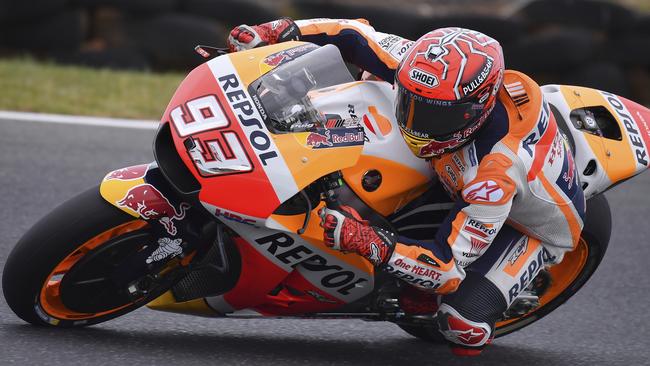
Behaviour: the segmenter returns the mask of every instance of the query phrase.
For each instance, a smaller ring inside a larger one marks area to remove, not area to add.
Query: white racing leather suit
[[[444,188],[453,201],[453,207],[439,228],[433,242],[420,242],[401,237],[386,268],[391,273],[418,288],[444,295],[438,313],[439,329],[449,341],[464,347],[482,347],[491,339],[495,322],[547,263],[559,262],[565,253],[577,245],[583,225],[585,201],[571,152],[537,84],[523,73],[507,70],[504,75],[504,85],[499,92],[497,105],[472,142],[455,152],[445,154],[431,162]],[[301,33],[300,39],[318,44],[335,44],[346,60],[388,82],[393,82],[395,70],[413,42],[398,36],[375,31],[365,20],[312,19],[296,21]]]

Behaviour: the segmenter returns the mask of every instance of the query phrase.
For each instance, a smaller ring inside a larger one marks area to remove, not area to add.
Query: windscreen
[[[266,126],[275,133],[304,131],[316,127],[322,127],[326,119],[314,108],[309,96],[312,91],[354,81],[343,60],[337,47],[330,45],[315,48],[311,51],[297,58],[280,65],[251,84],[251,94],[257,95],[268,117]]]

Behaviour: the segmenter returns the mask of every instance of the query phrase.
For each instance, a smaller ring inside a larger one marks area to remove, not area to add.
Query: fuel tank
[[[345,182],[363,201],[380,214],[386,216],[395,212],[426,190],[434,175],[433,170],[427,162],[414,156],[405,144],[394,116],[394,109],[393,105],[395,93],[391,84],[379,81],[358,81],[326,89],[322,89],[310,96],[316,108],[327,116],[329,122],[339,120],[356,120],[363,126],[365,134],[365,142],[361,156],[355,165],[342,170]]]

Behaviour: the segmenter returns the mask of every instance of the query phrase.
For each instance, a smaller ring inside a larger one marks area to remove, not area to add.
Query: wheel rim
[[[75,320],[90,319],[110,314],[116,312],[133,304],[133,302],[129,302],[122,304],[112,304],[107,308],[89,312],[70,308],[70,301],[64,301],[62,294],[62,284],[67,274],[73,272],[76,265],[90,253],[99,249],[103,245],[114,239],[130,233],[133,233],[145,227],[148,224],[142,220],[133,220],[112,228],[92,238],[81,245],[74,251],[60,262],[52,271],[47,278],[40,292],[39,299],[40,306],[49,315],[61,319]],[[77,303],[76,308],[80,308]]]
[[[539,297],[539,306],[527,313],[521,316],[506,320],[500,321],[496,323],[497,335],[510,330],[508,326],[512,325],[517,322],[522,321],[528,318],[533,322],[535,313],[539,311],[556,298],[572,285],[582,271],[587,261],[589,254],[589,248],[585,240],[581,238],[575,250],[566,253],[561,263],[550,267],[548,271],[551,278],[551,283],[542,296]]]

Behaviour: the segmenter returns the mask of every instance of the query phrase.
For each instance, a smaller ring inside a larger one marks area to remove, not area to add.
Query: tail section
[[[572,145],[581,184],[587,198],[602,192],[617,184],[645,171],[650,165],[650,109],[639,104],[614,94],[589,88],[559,85],[545,85],[542,89],[561,128]]]

